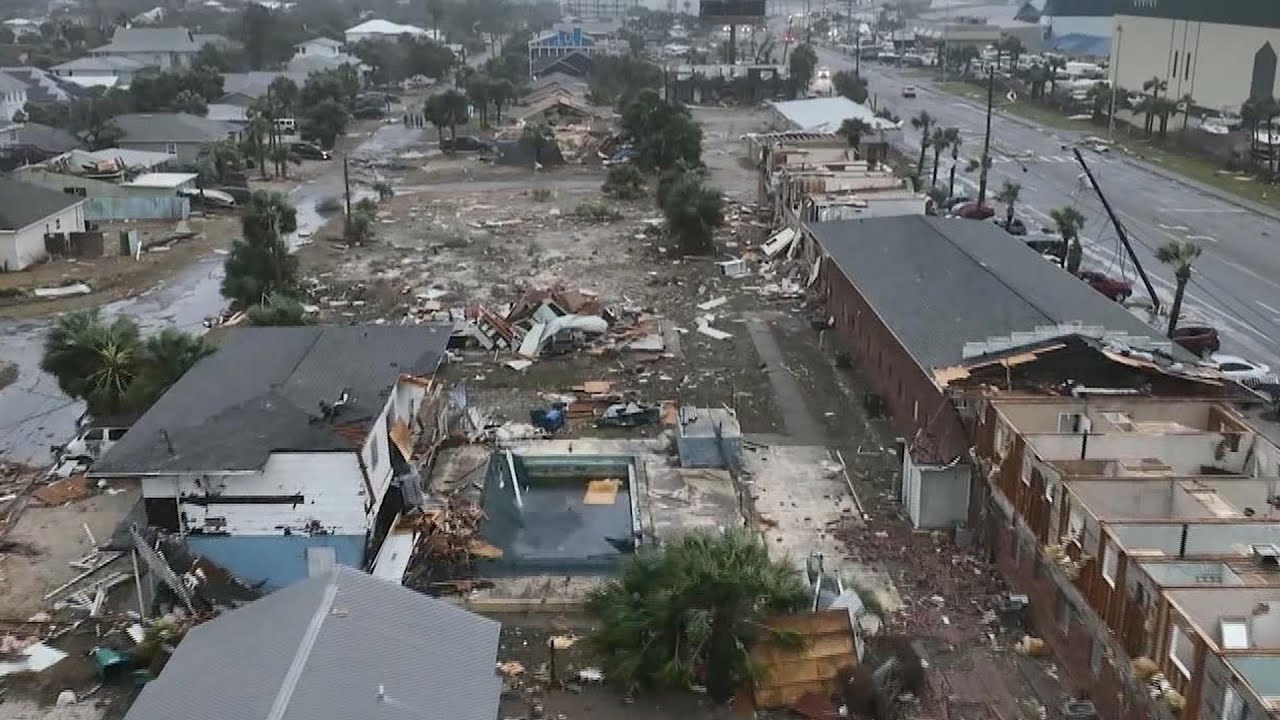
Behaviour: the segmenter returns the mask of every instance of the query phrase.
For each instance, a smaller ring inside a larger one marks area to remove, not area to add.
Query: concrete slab
[[[811,413],[805,401],[805,395],[799,383],[788,367],[767,320],[757,315],[748,315],[746,323],[748,333],[767,374],[782,415],[787,433],[797,445],[822,445],[826,443],[826,434],[824,429]]]

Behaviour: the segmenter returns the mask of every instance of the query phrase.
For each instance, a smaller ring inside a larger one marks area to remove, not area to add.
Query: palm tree
[[[1184,116],[1184,122],[1182,130],[1185,132],[1188,126],[1190,113],[1195,103],[1193,96],[1189,92],[1184,94],[1177,100],[1177,106],[1182,112]]]
[[[783,642],[787,636],[767,628],[768,617],[800,610],[808,603],[808,594],[797,572],[782,562],[772,561],[760,539],[748,530],[736,529],[718,533],[702,531],[688,533],[654,548],[642,550],[628,559],[619,578],[602,584],[589,593],[585,608],[597,628],[588,639],[602,661],[605,674],[627,689],[670,687],[685,689],[696,682],[699,670],[705,668],[707,693],[713,702],[724,703],[754,675],[747,651],[759,642]]]
[[[1066,59],[1059,57],[1052,57],[1048,59],[1048,67],[1049,73],[1048,80],[1050,87],[1050,96],[1056,95],[1056,83],[1058,70],[1066,69]]]
[[[1015,211],[1015,206],[1019,198],[1021,189],[1021,185],[1011,181],[1005,180],[999,192],[995,195],[994,200],[1006,206],[1006,230],[1010,227],[1014,219]]]
[[[962,144],[962,137],[957,128],[954,138],[953,136],[950,146],[951,152],[952,164],[949,173],[948,198],[954,196],[955,178],[959,160],[959,150]]]
[[[1166,97],[1161,97],[1154,100],[1154,110],[1155,114],[1159,119],[1159,129],[1158,133],[1161,139],[1166,138],[1168,124],[1170,116],[1178,111],[1178,102]]]
[[[861,142],[864,135],[873,131],[873,127],[865,121],[857,118],[848,118],[843,121],[837,133],[846,139],[851,150],[853,151],[855,158],[861,156]]]
[[[507,79],[498,79],[493,81],[490,87],[490,97],[495,107],[496,113],[496,120],[500,125],[502,121],[502,107],[517,97],[517,90],[513,82]]]
[[[1142,90],[1151,94],[1147,97],[1151,102],[1144,101],[1139,107],[1145,114],[1144,130],[1149,135],[1153,129],[1153,119],[1159,108],[1157,103],[1160,93],[1167,91],[1167,81],[1161,80],[1158,76],[1154,76],[1142,83]]]
[[[122,414],[128,407],[126,395],[136,376],[140,339],[138,327],[129,318],[121,316],[109,323],[102,321],[97,309],[69,313],[58,318],[47,335],[40,367],[55,378],[60,388],[66,395],[85,402],[90,415],[100,417]]]
[[[936,185],[941,153],[948,146],[950,137],[949,129],[935,128],[932,133],[930,139],[930,145],[933,151],[933,166],[930,187]]]
[[[1172,338],[1179,319],[1186,286],[1191,276],[1192,264],[1200,255],[1202,251],[1201,247],[1191,242],[1175,238],[1157,249],[1156,258],[1161,262],[1173,267],[1176,283],[1175,293],[1170,312],[1167,335]]]
[[[930,129],[934,121],[933,117],[926,111],[922,111],[910,120],[912,127],[921,131],[921,145],[916,174],[917,180],[922,176],[925,159],[926,151],[928,147]]]
[[[545,150],[555,143],[555,137],[550,127],[544,123],[534,123],[524,127],[522,134],[522,140],[534,150],[534,160],[535,168],[542,165]]]
[[[290,163],[297,165],[301,165],[301,158],[286,143],[280,143],[270,150],[270,157],[274,165],[277,176],[284,179],[288,179],[288,167]]]
[[[192,335],[167,327],[158,334],[147,338],[141,348],[136,377],[127,394],[131,408],[140,409],[149,407],[200,360],[214,352],[214,347],[202,337]]]
[[[1050,216],[1067,247],[1063,257],[1063,267],[1073,274],[1078,274],[1082,259],[1082,248],[1079,238],[1079,234],[1085,220],[1082,214],[1072,206],[1052,210]]]

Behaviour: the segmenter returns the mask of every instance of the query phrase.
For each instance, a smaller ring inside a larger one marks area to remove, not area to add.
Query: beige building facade
[[[1143,84],[1155,76],[1168,83],[1167,96],[1175,100],[1189,94],[1197,107],[1236,110],[1250,96],[1280,96],[1277,72],[1277,54],[1280,50],[1280,0],[1121,0],[1112,37],[1112,60],[1109,80],[1132,92],[1140,92]]]

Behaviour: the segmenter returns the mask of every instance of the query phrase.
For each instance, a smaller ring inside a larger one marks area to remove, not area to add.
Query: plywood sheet
[[[617,496],[622,484],[622,480],[610,478],[588,481],[583,501],[584,505],[611,505],[615,504]]]

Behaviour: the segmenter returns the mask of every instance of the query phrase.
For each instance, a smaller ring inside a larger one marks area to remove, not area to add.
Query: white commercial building
[[[1112,42],[1112,60],[1109,80],[1128,90],[1140,91],[1143,83],[1154,77],[1167,82],[1167,97],[1177,99],[1190,94],[1196,106],[1217,109],[1234,109],[1251,96],[1274,96],[1280,93],[1277,83],[1277,53],[1280,46],[1280,0],[1235,0],[1217,3],[1199,0],[1122,0],[1116,16]]]

